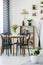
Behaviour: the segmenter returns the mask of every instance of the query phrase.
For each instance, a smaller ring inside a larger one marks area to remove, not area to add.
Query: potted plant
[[[36,5],[32,5],[33,10],[36,10]]]
[[[41,1],[41,7],[43,7],[43,1]]]
[[[31,26],[32,19],[28,19],[27,21],[29,26]]]
[[[18,27],[18,25],[12,25],[11,27],[11,31],[14,33],[11,33],[15,35],[16,33],[16,31]]]
[[[40,52],[40,48],[36,48],[38,49],[35,49],[33,53],[31,53],[31,59],[32,63],[38,63],[38,60]]]
[[[41,1],[41,4],[43,4],[43,1]]]

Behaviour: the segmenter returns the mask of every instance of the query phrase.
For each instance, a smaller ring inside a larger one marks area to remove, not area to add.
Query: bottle
[[[26,25],[25,24],[23,20],[22,22],[22,26]]]

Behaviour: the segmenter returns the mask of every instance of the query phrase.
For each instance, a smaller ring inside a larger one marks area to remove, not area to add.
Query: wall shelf
[[[43,7],[43,6],[39,6],[42,7]]]
[[[43,13],[43,12],[41,13],[42,15]]]
[[[43,20],[43,16],[42,18],[39,19],[42,20]]]
[[[32,13],[32,16],[36,16],[36,13]]]

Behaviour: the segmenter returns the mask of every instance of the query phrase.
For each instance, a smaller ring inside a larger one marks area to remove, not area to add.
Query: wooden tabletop
[[[5,37],[14,38],[23,38],[23,36],[21,35],[17,35],[15,36],[11,35],[7,36],[9,35],[5,36],[7,35],[1,37],[3,38],[7,38]]]

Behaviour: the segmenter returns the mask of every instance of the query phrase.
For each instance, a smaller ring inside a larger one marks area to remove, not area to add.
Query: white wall
[[[4,32],[3,31],[3,0],[0,0],[0,33]]]
[[[41,36],[41,47],[43,47],[43,35],[42,37],[43,33],[43,23],[40,19],[40,17],[43,15],[40,15],[40,4],[41,0],[10,0],[10,21],[11,25],[14,24],[21,25],[22,24],[23,16],[19,13],[21,13],[22,9],[26,9],[29,13],[27,17],[28,20],[29,18],[33,19],[35,25],[38,27],[39,24],[37,23],[41,21],[42,25]],[[37,16],[32,16],[32,12],[34,12],[32,9],[32,5],[35,4],[36,4],[36,8],[37,8],[36,12]],[[37,36],[36,38],[37,34],[35,37],[35,43],[37,46]],[[36,33],[35,32],[35,34],[36,34]]]

